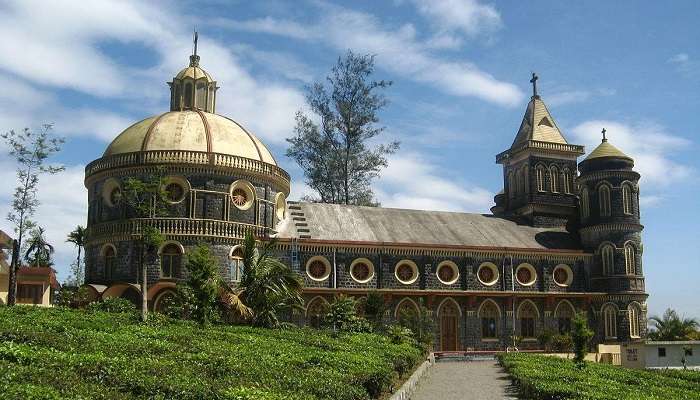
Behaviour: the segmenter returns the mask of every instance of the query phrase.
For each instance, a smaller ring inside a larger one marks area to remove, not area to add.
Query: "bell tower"
[[[216,100],[216,92],[218,89],[216,82],[206,71],[199,66],[200,57],[197,53],[198,35],[195,31],[193,42],[193,53],[190,57],[189,65],[183,69],[168,83],[171,91],[171,98],[170,111],[197,110],[215,114]]]
[[[574,183],[577,173],[577,157],[585,153],[583,146],[568,143],[537,91],[538,76],[533,72],[531,81],[533,92],[519,129],[510,148],[496,156],[496,162],[503,165],[504,190],[495,197],[496,204],[491,210],[494,214],[519,219],[533,226],[565,226],[570,219],[576,217],[577,201],[574,187]]]

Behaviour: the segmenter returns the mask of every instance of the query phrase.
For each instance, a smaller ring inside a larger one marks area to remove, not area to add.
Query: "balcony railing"
[[[106,236],[114,236],[125,235],[140,236],[144,226],[149,225],[157,229],[164,235],[204,237],[243,238],[247,232],[251,232],[257,237],[263,237],[270,233],[270,228],[237,222],[205,219],[165,218],[135,218],[126,220],[106,222],[93,225],[88,228],[88,235],[92,238],[98,238]]]

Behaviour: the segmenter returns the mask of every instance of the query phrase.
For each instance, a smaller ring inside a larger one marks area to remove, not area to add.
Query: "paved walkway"
[[[455,361],[439,362],[430,368],[428,373],[422,378],[410,400],[493,400],[518,399],[510,386],[510,379],[494,361],[473,361],[469,362]]]

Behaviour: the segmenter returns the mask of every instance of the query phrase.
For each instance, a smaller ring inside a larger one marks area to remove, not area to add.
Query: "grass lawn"
[[[0,308],[0,399],[235,399],[239,400],[352,399],[376,398],[391,385],[396,376],[410,371],[422,358],[421,350],[412,346],[390,344],[385,337],[368,334],[349,334],[334,338],[323,332],[306,329],[274,330],[234,326],[216,326],[202,328],[190,322],[162,320],[158,323],[140,324],[134,315],[15,306]]]
[[[552,400],[558,399],[597,400],[638,400],[645,399],[656,400],[685,400],[700,399],[700,372],[695,371],[661,370],[638,370],[587,362],[585,370],[577,368],[572,361],[558,358],[538,355],[510,353],[499,357],[501,362],[518,385],[523,399]]]

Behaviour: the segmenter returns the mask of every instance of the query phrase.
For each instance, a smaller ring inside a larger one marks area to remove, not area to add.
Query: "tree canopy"
[[[349,50],[344,57],[340,57],[325,82],[317,82],[307,88],[306,101],[313,115],[312,117],[299,110],[296,115],[295,135],[287,140],[290,144],[286,155],[296,161],[303,171],[306,178],[306,182],[316,193],[306,200],[337,204],[378,205],[370,184],[388,164],[386,156],[395,152],[399,147],[399,142],[375,145],[369,142],[385,130],[379,123],[378,113],[389,102],[381,91],[389,87],[393,82],[382,80],[376,81],[371,78],[374,71],[374,56],[357,54]]]

